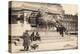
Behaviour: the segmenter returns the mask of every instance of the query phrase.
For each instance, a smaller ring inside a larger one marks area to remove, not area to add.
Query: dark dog
[[[32,46],[31,44],[31,49],[35,49],[34,50],[39,47],[38,46],[37,44],[33,44]]]

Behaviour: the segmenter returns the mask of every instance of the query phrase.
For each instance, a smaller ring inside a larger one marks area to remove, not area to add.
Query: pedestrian
[[[38,32],[36,32],[36,40],[40,40],[39,41],[41,40],[40,36]]]
[[[32,40],[31,45],[31,49],[35,49],[34,50],[38,48],[39,46],[39,41],[36,40],[40,40],[40,37],[38,32],[35,32],[34,34],[34,31],[31,35]]]
[[[28,51],[29,49],[30,42],[30,38],[27,30],[23,33],[23,41],[24,51]]]
[[[63,29],[64,28],[60,27],[60,34],[63,38],[64,35],[63,34]]]
[[[33,41],[34,41],[34,38],[35,36],[33,31],[30,37],[30,40]]]
[[[60,28],[59,26],[59,31],[61,36],[64,37],[64,32],[66,31],[65,27],[61,26]]]

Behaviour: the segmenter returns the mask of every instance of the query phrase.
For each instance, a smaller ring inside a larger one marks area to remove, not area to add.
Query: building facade
[[[27,3],[24,4],[23,2],[20,7],[14,6],[12,2],[12,6],[10,6],[10,12],[12,12],[8,14],[10,15],[9,19],[9,24],[11,28],[9,29],[12,31],[8,32],[11,34],[9,35],[16,36],[17,35],[18,36],[22,35],[25,30],[42,30],[40,29],[45,30],[49,30],[47,31],[51,30],[54,31],[54,27],[55,27],[60,24],[56,23],[56,21],[61,21],[59,23],[63,24],[62,23],[63,18],[64,14],[63,16],[64,12],[61,5],[59,4],[47,4],[47,2],[44,6],[44,3],[40,4],[35,4],[31,3],[29,4],[32,5],[33,4],[33,6],[27,7],[26,5]],[[35,5],[38,5],[40,7],[35,7]],[[24,7],[21,7],[22,6]]]
[[[78,17],[76,13],[76,15],[72,15],[66,14],[64,15],[63,24],[67,30],[68,31],[78,31]]]

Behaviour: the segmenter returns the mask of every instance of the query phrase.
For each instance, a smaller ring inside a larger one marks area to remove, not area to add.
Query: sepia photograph
[[[19,1],[9,1],[8,4],[9,8],[8,6],[9,13],[8,11],[8,17],[9,15],[8,20],[9,21],[8,24],[9,28],[8,32],[9,30],[8,41],[8,47],[9,47],[8,51],[11,53],[22,53],[41,51],[50,51],[65,50],[69,50],[78,49],[78,8],[76,4],[65,4],[51,3],[47,3],[35,2]]]

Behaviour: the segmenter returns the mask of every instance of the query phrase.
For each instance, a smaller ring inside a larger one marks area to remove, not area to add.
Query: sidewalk
[[[39,47],[35,50],[30,49],[29,51],[36,51],[49,50],[54,50],[67,49],[72,49],[73,47],[73,49],[77,47],[77,36],[73,35],[67,35],[69,36],[66,35],[63,37],[55,35],[57,36],[54,35],[50,36],[46,35],[48,36],[41,36],[41,40],[42,39],[39,43]],[[19,46],[14,46],[16,45],[12,44],[12,52],[25,52],[23,50],[23,46],[22,45],[23,41],[22,41],[17,45]],[[57,34],[59,35],[58,32]],[[55,32],[55,34],[56,34],[56,33]],[[27,51],[26,50],[26,52],[27,52]]]

